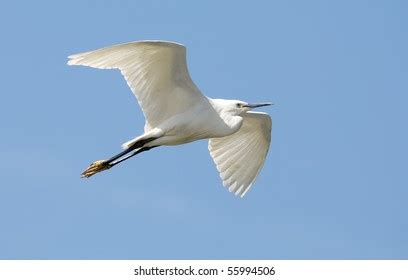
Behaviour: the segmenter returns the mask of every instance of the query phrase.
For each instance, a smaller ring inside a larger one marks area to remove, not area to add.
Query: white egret
[[[82,65],[102,69],[119,69],[137,99],[146,119],[143,134],[123,144],[124,151],[106,160],[95,161],[82,173],[82,177],[89,177],[100,171],[106,170],[135,155],[162,145],[179,145],[202,139],[209,139],[208,148],[219,172],[224,186],[237,195],[244,196],[250,188],[262,167],[270,145],[272,124],[270,116],[263,112],[247,112],[258,107],[271,105],[271,103],[250,104],[239,100],[212,99],[203,95],[191,79],[187,68],[186,57],[186,48],[178,43],[162,41],[137,41],[108,47],[92,51],[69,56],[68,65]]]

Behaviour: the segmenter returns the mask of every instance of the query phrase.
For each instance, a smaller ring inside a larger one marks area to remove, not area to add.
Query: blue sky
[[[231,259],[362,259],[408,258],[407,180],[405,175],[407,154],[408,50],[406,1],[239,1],[3,1],[0,5],[1,54],[0,151],[0,258],[25,259]],[[198,86],[207,96],[256,102],[271,101],[277,105],[265,109],[273,118],[272,147],[263,169],[254,186],[244,199],[235,197],[223,188],[204,141],[177,147],[162,147],[143,154],[109,171],[85,180],[80,178],[81,171],[91,162],[118,153],[121,144],[142,132],[144,120],[141,111],[119,72],[66,66],[66,57],[71,54],[123,42],[145,39],[159,39],[177,41],[187,46],[190,73]]]

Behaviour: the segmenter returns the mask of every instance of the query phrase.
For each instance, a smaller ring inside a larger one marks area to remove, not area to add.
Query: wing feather
[[[209,150],[219,172],[224,185],[231,192],[242,197],[246,194],[254,182],[262,167],[270,146],[271,136],[272,121],[269,115],[265,113],[255,112],[250,112],[243,115],[244,120],[240,129],[235,133],[229,136],[218,138],[211,138],[209,141]]]
[[[186,59],[186,48],[182,45],[177,43],[161,41],[140,41],[117,45],[92,51],[69,56],[68,65],[82,65],[102,69],[119,69],[126,80],[128,85],[136,97],[142,109],[146,119],[146,129],[150,129],[159,125],[166,120],[177,114],[187,110],[200,101],[206,100],[191,79],[188,71]]]

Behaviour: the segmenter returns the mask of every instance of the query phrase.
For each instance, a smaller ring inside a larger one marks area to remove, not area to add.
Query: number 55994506
[[[274,267],[228,267],[228,275],[275,275],[275,272]]]

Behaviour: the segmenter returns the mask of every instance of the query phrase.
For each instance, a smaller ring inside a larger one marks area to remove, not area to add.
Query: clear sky
[[[323,259],[366,258],[371,259],[408,258],[408,191],[407,172],[408,36],[407,1],[300,1],[2,1],[0,5],[1,56],[0,149],[0,258],[57,259],[194,259],[233,258]],[[145,118],[119,72],[66,66],[67,55],[124,42],[146,39],[159,39],[177,41],[187,46],[189,69],[194,80],[203,93],[211,97],[245,100],[251,102],[272,101],[277,105],[263,109],[273,117],[272,145],[263,169],[254,186],[244,199],[237,198],[223,188],[204,141],[177,147],[161,147],[131,159],[117,167],[88,179],[80,179],[80,173],[92,161],[108,157],[120,151],[120,145],[142,132]]]

